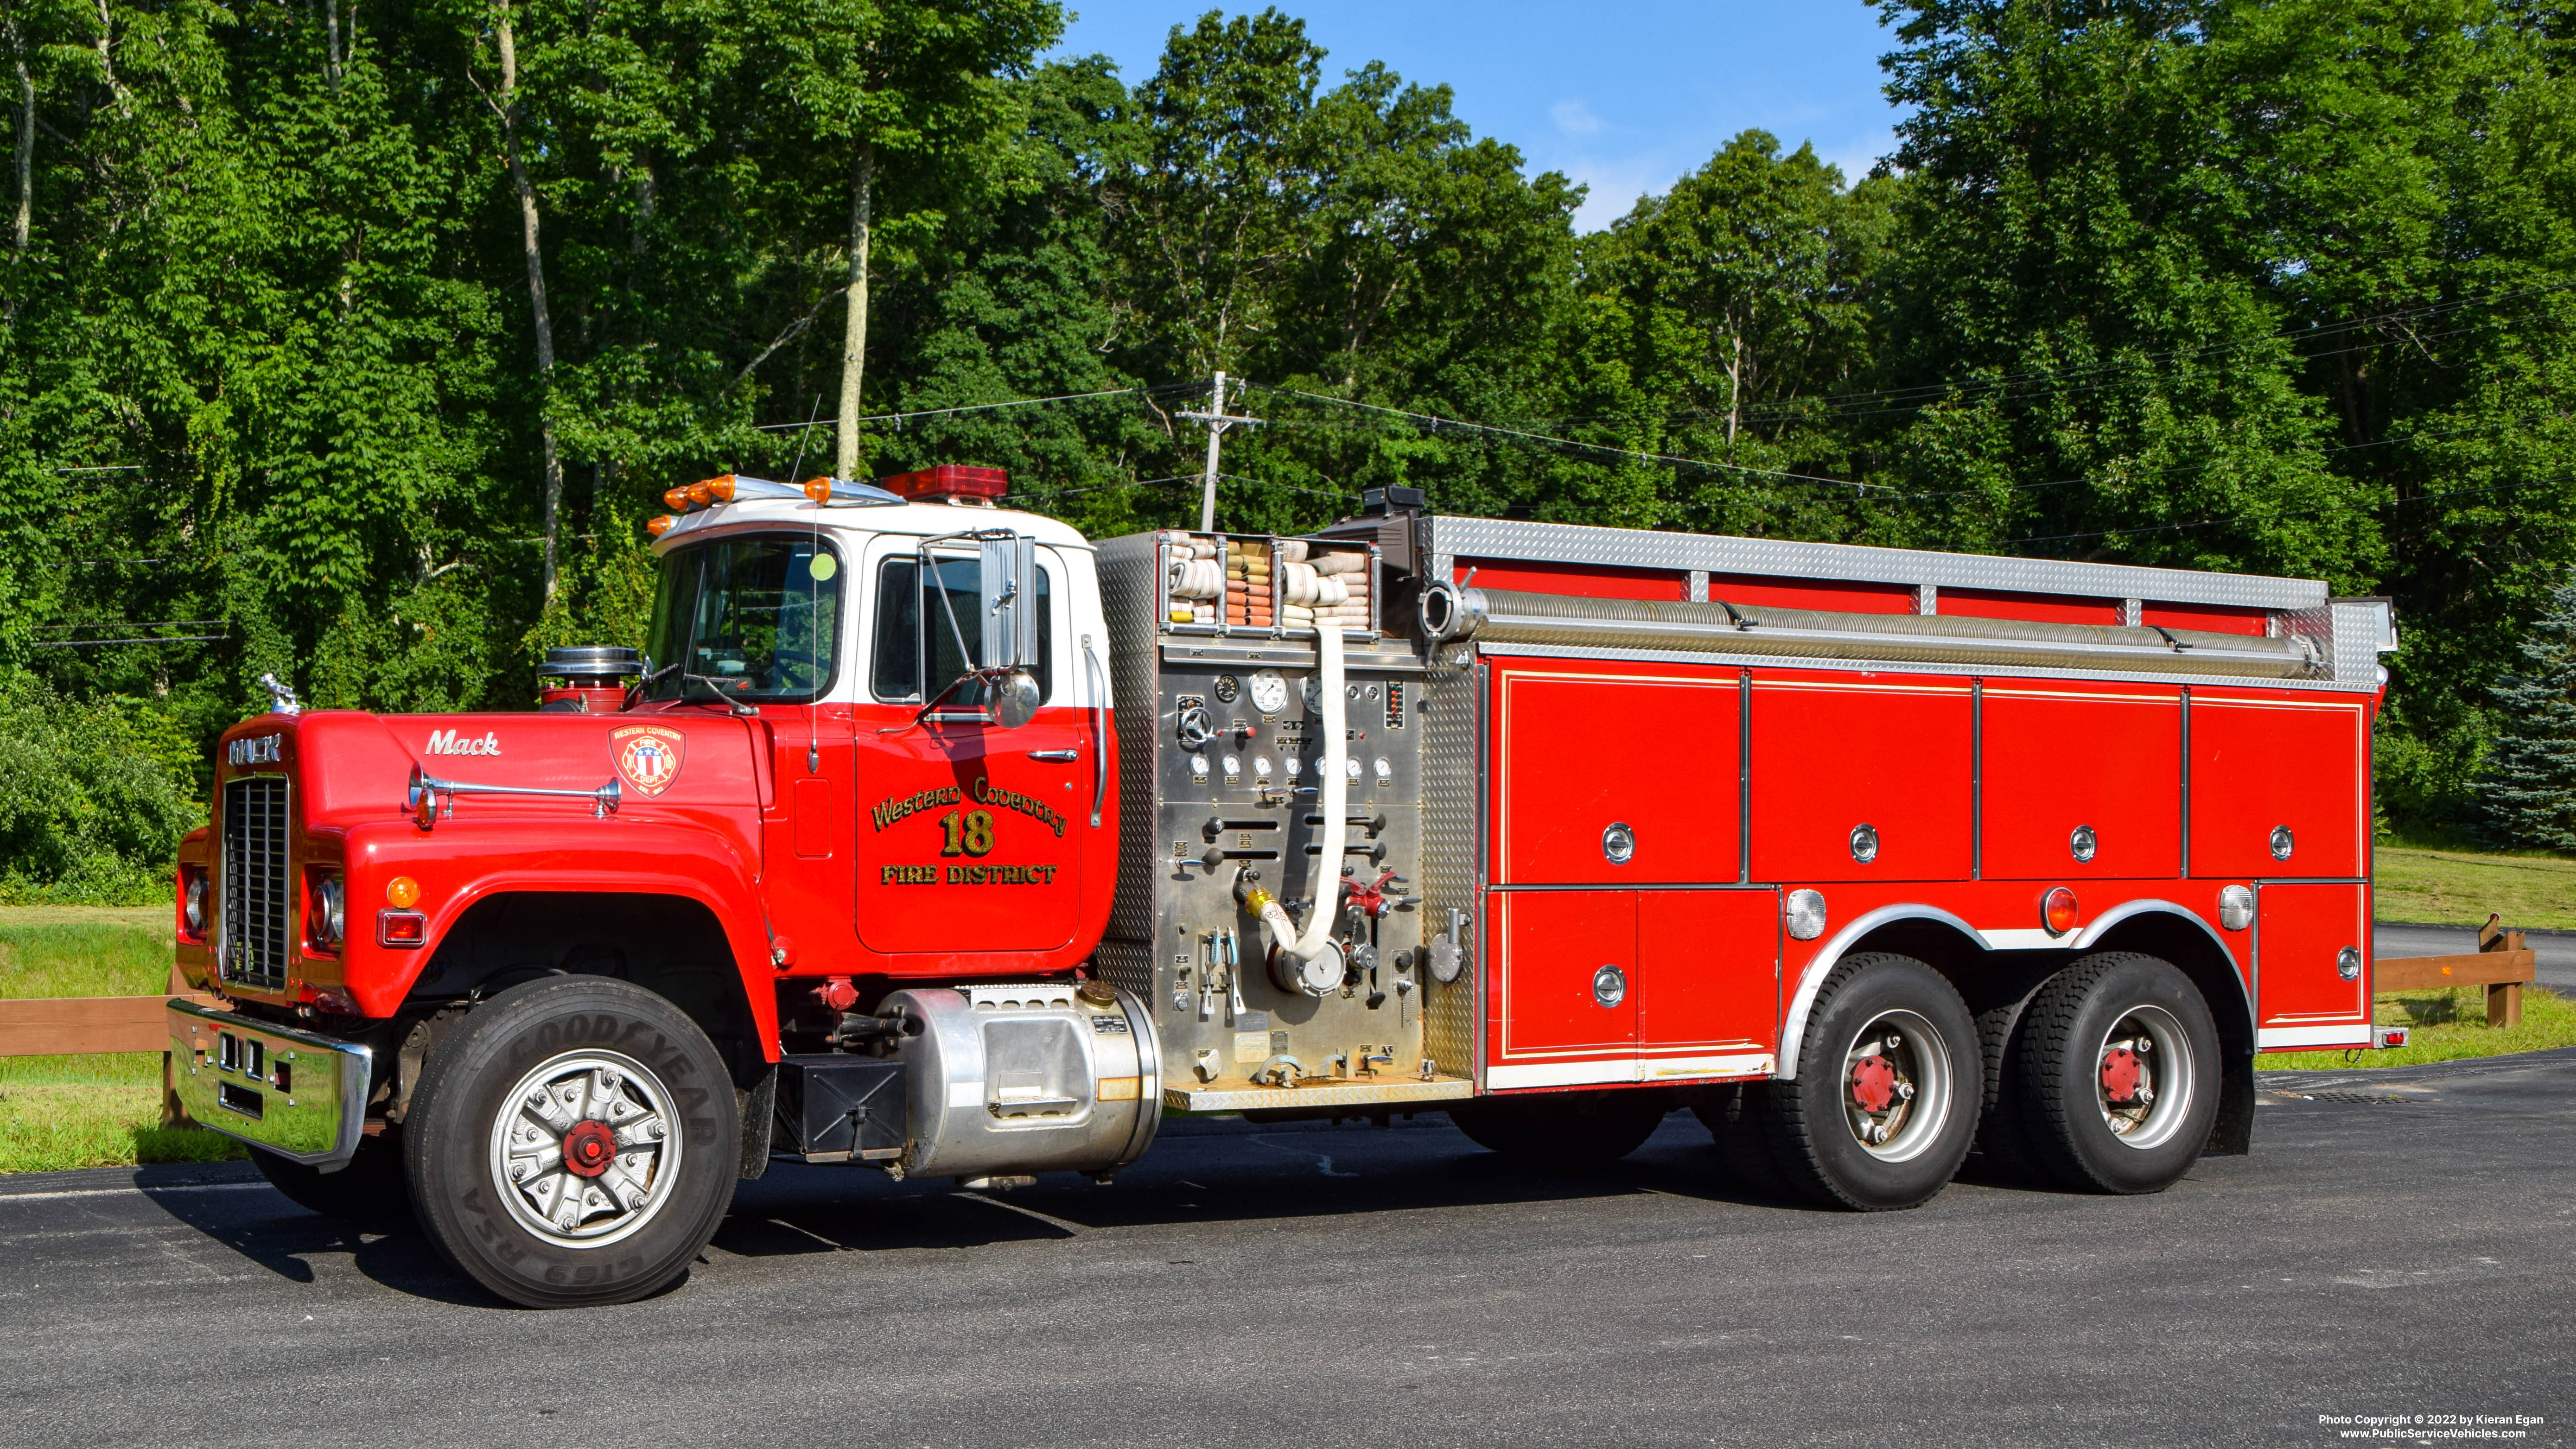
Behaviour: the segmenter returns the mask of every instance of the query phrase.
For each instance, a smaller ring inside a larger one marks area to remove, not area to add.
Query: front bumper
[[[181,1103],[195,1122],[295,1161],[330,1171],[348,1164],[360,1144],[372,1074],[371,1049],[189,1002],[173,1001],[167,1011],[175,1087]]]

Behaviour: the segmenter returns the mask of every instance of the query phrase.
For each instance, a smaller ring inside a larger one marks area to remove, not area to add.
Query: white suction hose
[[[1326,749],[1318,761],[1317,807],[1323,822],[1307,925],[1302,935],[1279,902],[1265,891],[1255,891],[1249,899],[1279,952],[1301,960],[1312,960],[1328,947],[1340,911],[1340,872],[1347,838],[1348,756],[1342,633],[1339,621],[1319,620],[1317,626],[1321,720]]]

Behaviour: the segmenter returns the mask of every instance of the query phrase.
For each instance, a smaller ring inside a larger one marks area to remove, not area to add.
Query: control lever
[[[1222,948],[1230,997],[1228,1022],[1230,1026],[1247,1011],[1240,989],[1239,943],[1235,928],[1224,929]]]

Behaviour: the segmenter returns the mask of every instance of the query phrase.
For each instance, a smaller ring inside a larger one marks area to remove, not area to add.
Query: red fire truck
[[[1362,1118],[1441,1110],[1485,1147],[1564,1164],[1621,1157],[1678,1106],[1697,1110],[1727,1168],[1779,1191],[1864,1211],[1923,1203],[1977,1150],[1999,1168],[2109,1193],[2159,1191],[2204,1153],[2247,1150],[2258,1051],[2370,1044],[2370,731],[2394,638],[2387,604],[2291,579],[1440,516],[1399,488],[1310,537],[1158,532],[1093,543],[1061,523],[999,507],[1000,474],[950,466],[871,484],[721,478],[673,492],[645,649],[566,651],[539,711],[425,718],[276,708],[224,734],[210,819],[178,859],[179,965],[220,1004],[171,1007],[176,1090],[195,1119],[240,1138],[287,1196],[327,1214],[411,1210],[446,1257],[499,1295],[534,1306],[629,1299],[673,1281],[717,1228],[736,1182],[784,1159],[1003,1185],[1049,1170],[1107,1177],[1145,1152],[1166,1113]]]

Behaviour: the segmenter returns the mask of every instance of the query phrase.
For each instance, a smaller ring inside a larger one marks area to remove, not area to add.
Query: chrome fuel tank
[[[887,999],[879,1013],[905,1022],[896,1055],[906,1069],[910,1121],[901,1165],[904,1175],[989,1176],[1067,1170],[1104,1174],[1133,1161],[1150,1145],[1161,1120],[1160,1055],[1150,1012],[1126,990],[1057,982],[906,990]],[[1082,993],[1108,991],[1108,1000]]]

